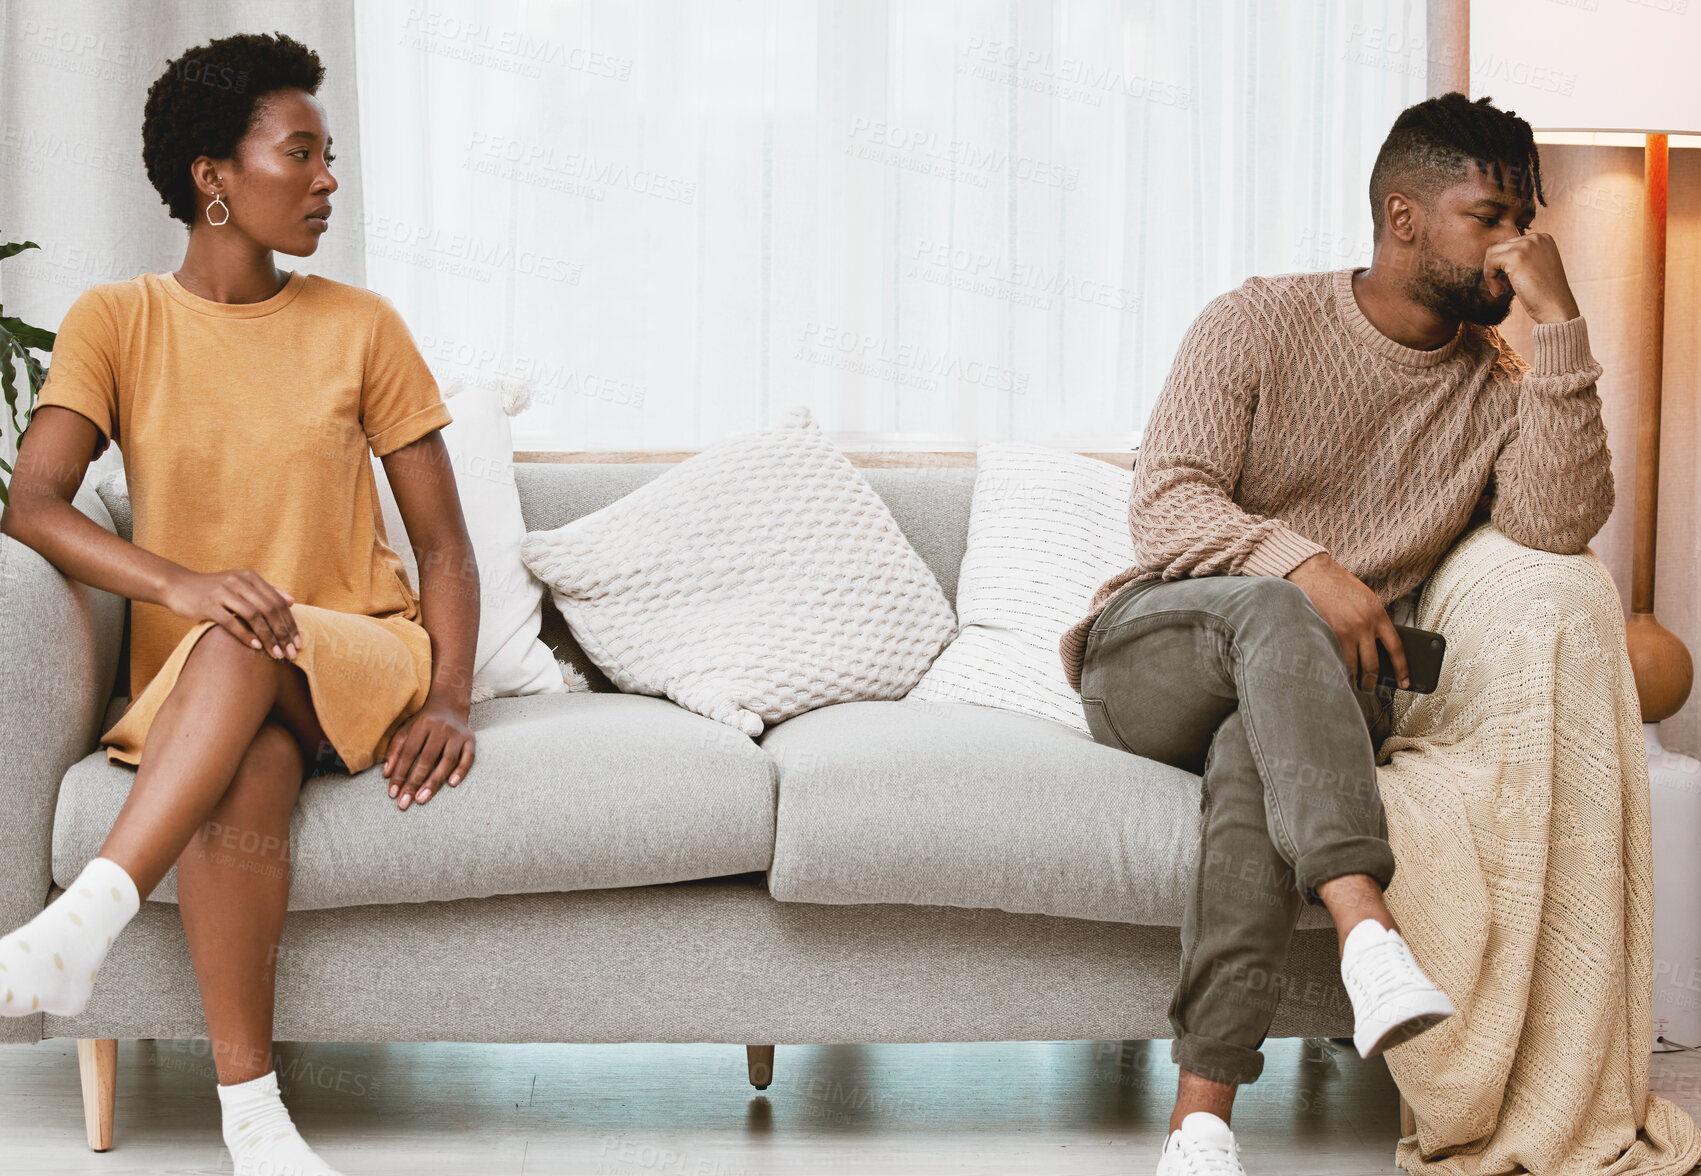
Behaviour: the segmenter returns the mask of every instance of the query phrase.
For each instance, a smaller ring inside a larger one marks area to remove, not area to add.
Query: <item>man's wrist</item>
[[[1290,579],[1302,569],[1310,569],[1314,570],[1321,566],[1329,557],[1329,553],[1325,551],[1319,551],[1307,557],[1288,571],[1284,577]]]
[[[1568,306],[1546,307],[1531,312],[1532,322],[1539,324],[1555,324],[1569,321],[1580,316],[1580,311],[1573,299]]]

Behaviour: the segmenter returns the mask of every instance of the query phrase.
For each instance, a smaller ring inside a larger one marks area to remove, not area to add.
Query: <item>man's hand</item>
[[[1358,679],[1366,692],[1375,688],[1380,661],[1376,646],[1378,639],[1388,649],[1400,689],[1410,688],[1409,672],[1401,640],[1383,605],[1370,588],[1334,560],[1328,552],[1318,552],[1294,568],[1286,578],[1300,586],[1335,633],[1348,666],[1349,680]]]
[[[1551,235],[1533,230],[1487,249],[1483,272],[1496,298],[1509,286],[1530,317],[1537,323],[1557,323],[1576,318],[1580,313],[1565,276],[1556,242]]]

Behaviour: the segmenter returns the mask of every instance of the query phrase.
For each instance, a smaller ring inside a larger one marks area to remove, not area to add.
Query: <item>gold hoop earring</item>
[[[216,226],[221,225],[227,222],[229,218],[229,210],[228,206],[222,199],[222,195],[215,193],[214,199],[207,207],[208,224]],[[221,206],[224,211],[224,218],[216,222],[211,220],[211,209],[215,204]]]

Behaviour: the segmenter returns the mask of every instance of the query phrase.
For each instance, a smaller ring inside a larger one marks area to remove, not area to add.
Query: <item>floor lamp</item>
[[[1591,11],[1523,0],[1492,0],[1471,4],[1470,42],[1474,92],[1492,94],[1498,107],[1513,110],[1536,130],[1538,142],[1643,146],[1646,210],[1642,247],[1640,381],[1638,386],[1631,593],[1625,636],[1641,706],[1651,785],[1655,880],[1654,1048],[1701,1044],[1701,852],[1701,761],[1663,749],[1657,724],[1682,708],[1693,686],[1693,661],[1685,644],[1654,617],[1664,333],[1668,153],[1673,146],[1701,146],[1701,137],[1672,142],[1671,136],[1701,136],[1701,71],[1695,68],[1696,39],[1678,14],[1653,7]]]
[[[1623,625],[1641,706],[1653,818],[1653,1049],[1701,1044],[1701,852],[1701,761],[1663,749],[1657,725],[1682,707],[1694,682],[1694,664],[1682,640],[1653,618],[1653,573],[1660,481],[1660,394],[1665,358],[1665,183],[1670,147],[1701,144],[1701,137],[1674,143],[1668,136],[1701,136],[1701,73],[1694,62],[1694,36],[1673,12],[1647,7],[1594,12],[1523,0],[1479,0],[1470,7],[1471,87],[1532,124],[1539,142],[1643,147],[1647,209],[1641,249],[1641,379],[1636,398],[1636,468],[1630,608]]]

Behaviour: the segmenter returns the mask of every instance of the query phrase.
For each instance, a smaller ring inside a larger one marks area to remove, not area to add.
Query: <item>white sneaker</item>
[[[1232,1131],[1220,1117],[1208,1112],[1196,1111],[1185,1116],[1179,1129],[1171,1132],[1164,1146],[1157,1170],[1157,1176],[1245,1176]]]
[[[1421,971],[1402,936],[1369,918],[1358,923],[1347,936],[1341,965],[1343,981],[1355,1012],[1354,1044],[1362,1058],[1369,1058],[1422,1033],[1456,1012],[1451,1000]]]

